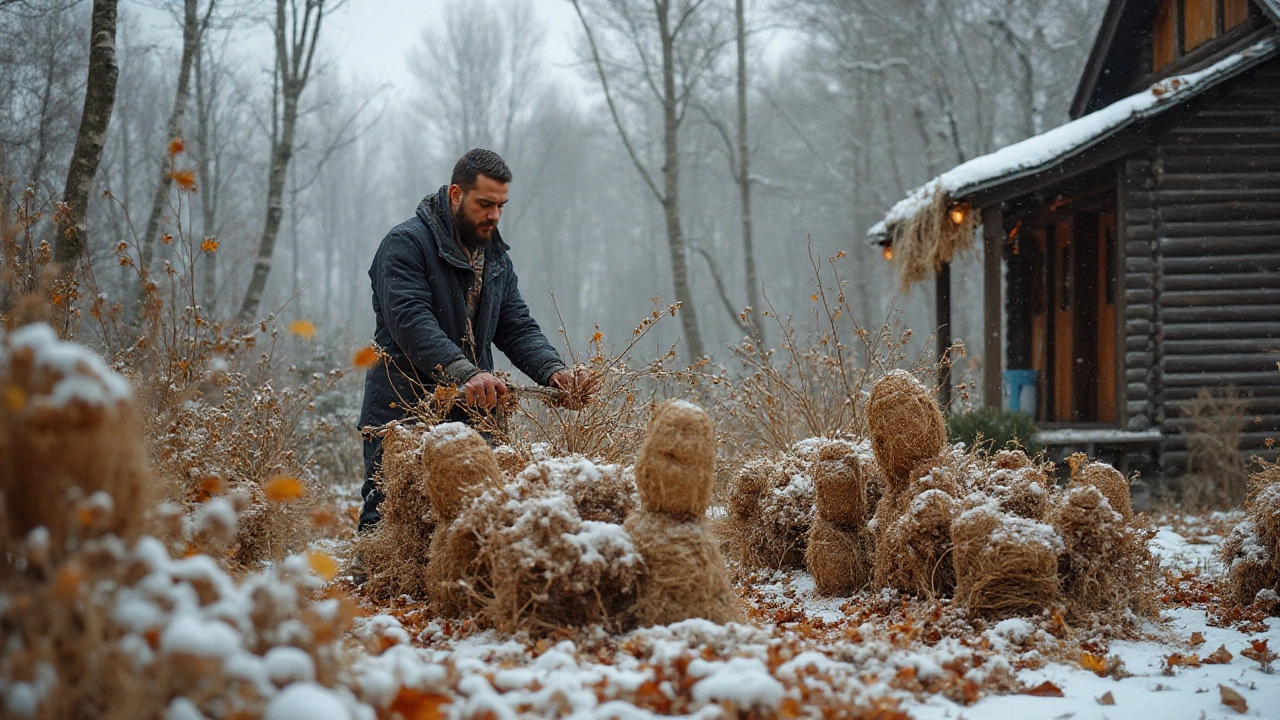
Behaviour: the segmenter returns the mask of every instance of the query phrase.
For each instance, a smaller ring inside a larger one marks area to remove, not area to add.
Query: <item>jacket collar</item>
[[[448,185],[444,185],[433,195],[426,196],[419,204],[416,214],[428,227],[437,239],[436,244],[439,256],[447,262],[456,267],[469,270],[471,266],[454,237],[453,220],[448,195]],[[499,231],[495,229],[492,239],[485,247],[486,256],[491,257],[504,253],[510,249],[502,238]]]

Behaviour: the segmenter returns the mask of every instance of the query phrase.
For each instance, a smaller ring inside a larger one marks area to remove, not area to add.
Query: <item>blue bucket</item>
[[[1039,374],[1038,370],[1021,369],[1019,370],[1006,370],[1002,372],[1004,409],[1012,411],[1023,412],[1036,419],[1037,409],[1037,391]]]

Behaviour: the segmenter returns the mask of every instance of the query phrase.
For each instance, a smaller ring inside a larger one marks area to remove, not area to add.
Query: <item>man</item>
[[[376,324],[375,341],[385,354],[367,373],[360,426],[378,426],[406,416],[411,407],[441,384],[461,386],[467,405],[492,410],[509,389],[493,373],[492,343],[520,370],[536,382],[566,391],[562,405],[576,410],[590,396],[595,374],[583,370],[569,370],[541,331],[520,294],[512,262],[497,228],[513,174],[496,152],[474,148],[457,161],[449,184],[421,201],[414,217],[392,229],[383,239],[370,268]],[[378,523],[383,495],[374,485],[373,474],[381,462],[381,438],[364,438],[365,481],[361,491],[364,502],[359,523],[362,531]],[[454,412],[450,419],[465,420],[466,413]]]

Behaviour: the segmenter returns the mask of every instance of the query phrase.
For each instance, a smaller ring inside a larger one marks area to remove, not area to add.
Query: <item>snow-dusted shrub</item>
[[[775,459],[759,459],[748,462],[731,480],[726,489],[730,512],[720,525],[725,539],[725,548],[731,557],[746,567],[775,569],[803,567],[807,535],[815,514],[815,490],[810,471],[810,463],[794,449]]]
[[[1220,551],[1220,556],[1226,566],[1227,582],[1234,600],[1242,605],[1252,604],[1265,591],[1280,592],[1280,461],[1263,462],[1259,471],[1251,477],[1249,496],[1246,501],[1247,518],[1235,527]]]
[[[868,527],[867,477],[873,473],[874,461],[858,447],[843,441],[833,441],[820,448],[813,466],[817,516],[810,527],[806,545],[805,564],[814,578],[817,591],[826,595],[848,595],[867,586],[871,581],[874,562],[874,537]]]
[[[1051,526],[1004,512],[996,502],[976,495],[972,500],[977,505],[965,510],[953,521],[950,531],[954,547],[953,558],[956,575],[955,599],[958,604],[983,614],[999,617],[1008,615],[1034,613],[1053,604],[1059,595],[1058,559],[1065,546]]]
[[[361,534],[357,541],[357,550],[361,555],[369,576],[364,591],[372,597],[387,599],[404,594],[421,598],[427,595],[426,570],[432,538],[438,522],[427,493],[423,476],[422,445],[429,426],[419,423],[397,423],[388,427],[383,438],[383,455],[379,483],[386,499],[380,504],[381,521],[372,529]]]
[[[1084,454],[1078,453],[1068,458],[1071,469],[1071,477],[1068,487],[1072,488],[1088,486],[1096,487],[1108,501],[1112,509],[1120,514],[1123,520],[1127,522],[1133,518],[1133,514],[1128,481],[1125,476],[1109,464],[1095,461],[1089,461]]]

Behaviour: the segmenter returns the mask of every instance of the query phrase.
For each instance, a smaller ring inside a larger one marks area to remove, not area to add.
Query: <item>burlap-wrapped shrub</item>
[[[1126,477],[1109,464],[1095,461],[1088,461],[1082,453],[1070,457],[1072,472],[1068,487],[1092,486],[1097,488],[1108,501],[1112,509],[1120,514],[1126,522],[1133,518],[1129,486]]]

